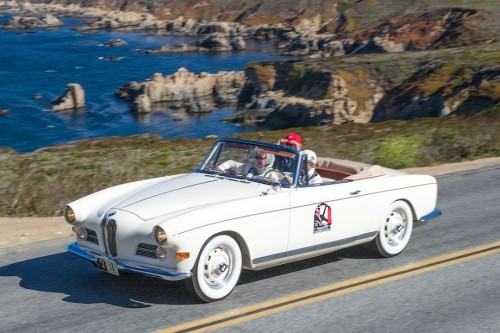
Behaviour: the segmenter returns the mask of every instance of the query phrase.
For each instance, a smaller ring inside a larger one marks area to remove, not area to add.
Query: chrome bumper
[[[140,266],[135,266],[129,265],[119,261],[112,259],[116,264],[119,271],[128,272],[132,272],[155,277],[171,281],[175,281],[185,279],[191,277],[192,273],[190,272],[171,272],[163,269],[159,269],[154,267]],[[106,256],[90,249],[86,249],[82,247],[76,243],[72,243],[67,247],[69,252],[88,260],[96,264],[97,257],[100,256],[106,257]]]

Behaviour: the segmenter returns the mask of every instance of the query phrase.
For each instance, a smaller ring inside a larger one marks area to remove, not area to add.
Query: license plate
[[[114,275],[119,276],[119,272],[116,263],[113,261],[103,257],[97,257],[96,261],[97,267],[101,270]]]

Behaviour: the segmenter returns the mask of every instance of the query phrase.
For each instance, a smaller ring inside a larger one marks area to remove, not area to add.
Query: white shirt
[[[308,175],[309,179],[308,183],[309,185],[322,183],[322,179],[321,176],[317,173],[315,168],[312,168],[308,170]],[[302,175],[300,184],[305,184],[305,177],[304,178]]]

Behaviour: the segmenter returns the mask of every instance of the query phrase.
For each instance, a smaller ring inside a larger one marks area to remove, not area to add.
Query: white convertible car
[[[317,171],[323,183],[312,185],[307,184],[307,155],[293,149],[261,142],[237,139],[219,139],[198,168],[192,173],[155,178],[120,185],[103,190],[69,203],[65,209],[65,220],[74,226],[77,241],[68,247],[68,251],[93,262],[99,269],[118,276],[123,272],[133,272],[169,280],[189,279],[189,284],[200,299],[207,302],[219,300],[228,296],[237,284],[242,269],[257,270],[323,254],[363,243],[370,243],[381,257],[390,257],[400,254],[408,243],[415,223],[423,222],[442,213],[436,208],[437,186],[434,177],[423,175],[409,175],[396,170],[351,161],[317,157]]]

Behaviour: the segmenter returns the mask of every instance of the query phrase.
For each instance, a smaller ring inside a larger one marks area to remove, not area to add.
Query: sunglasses
[[[255,156],[255,159],[259,160],[263,160],[267,158],[264,156]]]

